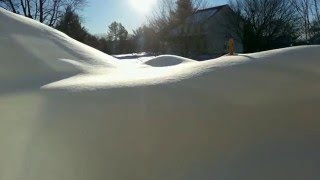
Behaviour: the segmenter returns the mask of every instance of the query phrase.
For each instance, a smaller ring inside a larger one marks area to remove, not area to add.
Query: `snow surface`
[[[320,54],[320,46],[304,46],[236,56],[226,56],[213,60],[197,62],[174,56],[164,56],[144,61],[121,61],[80,43],[57,31],[34,21],[8,12],[0,8],[0,176],[0,180],[48,180],[145,179],[202,179],[245,180],[268,179],[283,180],[318,179],[320,175]]]
[[[146,61],[144,61],[144,64],[149,65],[153,67],[166,67],[170,66],[179,65],[190,62],[196,63],[197,61],[181,57],[177,56],[167,55],[163,55],[161,56],[160,56],[150,59]]]

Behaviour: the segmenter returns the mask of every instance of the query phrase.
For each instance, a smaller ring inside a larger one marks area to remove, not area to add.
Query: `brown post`
[[[231,38],[229,40],[229,55],[234,55],[235,51],[235,46],[234,48],[235,44],[234,40],[235,39]]]

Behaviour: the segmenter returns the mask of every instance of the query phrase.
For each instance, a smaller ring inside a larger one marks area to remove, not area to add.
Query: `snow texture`
[[[171,66],[178,65],[190,62],[194,62],[193,63],[198,62],[190,59],[184,58],[178,56],[162,55],[163,56],[159,56],[152,59],[150,59],[144,62],[144,64],[149,65],[155,67],[166,67]]]
[[[199,180],[219,179],[228,180],[281,180],[285,179],[296,180],[306,179],[315,180],[320,177],[320,47],[316,46],[303,46],[235,56],[226,56],[213,60],[198,62],[175,56],[162,56],[141,61],[122,61],[75,41],[64,34],[32,20],[0,9],[0,180],[94,180],[103,179],[126,180],[159,180],[168,179]]]

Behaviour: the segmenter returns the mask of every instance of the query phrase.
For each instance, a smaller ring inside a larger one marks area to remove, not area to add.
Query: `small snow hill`
[[[144,62],[144,64],[154,67],[164,67],[178,65],[193,62],[197,62],[197,61],[190,59],[177,56],[169,55],[163,55],[151,59]]]

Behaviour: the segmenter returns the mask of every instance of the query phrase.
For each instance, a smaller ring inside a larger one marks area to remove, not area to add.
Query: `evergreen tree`
[[[81,22],[79,16],[74,12],[70,6],[66,8],[65,12],[60,21],[59,20],[56,26],[56,29],[62,32],[63,32],[74,39],[75,39],[81,42],[84,42],[85,39],[87,34],[88,34],[85,29],[81,24]]]
[[[128,32],[125,28],[121,23],[114,22],[112,23],[108,26],[107,40],[108,39],[109,41],[113,41],[126,40],[128,37]]]
[[[79,41],[92,47],[104,52],[109,53],[110,51],[108,47],[106,39],[104,37],[100,37],[93,35],[86,31],[86,29],[82,25],[79,17],[72,7],[67,7],[64,14],[58,22],[56,26],[56,29],[62,32],[63,32],[74,39]]]
[[[129,41],[128,40],[128,32],[122,24],[117,22],[112,22],[108,27],[107,39],[112,48],[111,49],[112,53],[114,54],[123,53],[127,53],[128,49],[129,49],[128,46]]]
[[[192,0],[177,0],[176,3],[176,11],[174,12],[172,12],[172,20],[174,24],[175,25],[179,25],[184,23],[187,18],[187,17],[191,16],[194,12],[194,10]]]
[[[145,26],[141,27],[137,28],[139,29],[133,31],[133,40],[135,43],[136,51],[154,53],[158,51],[159,45],[159,40],[157,34],[152,28]]]

